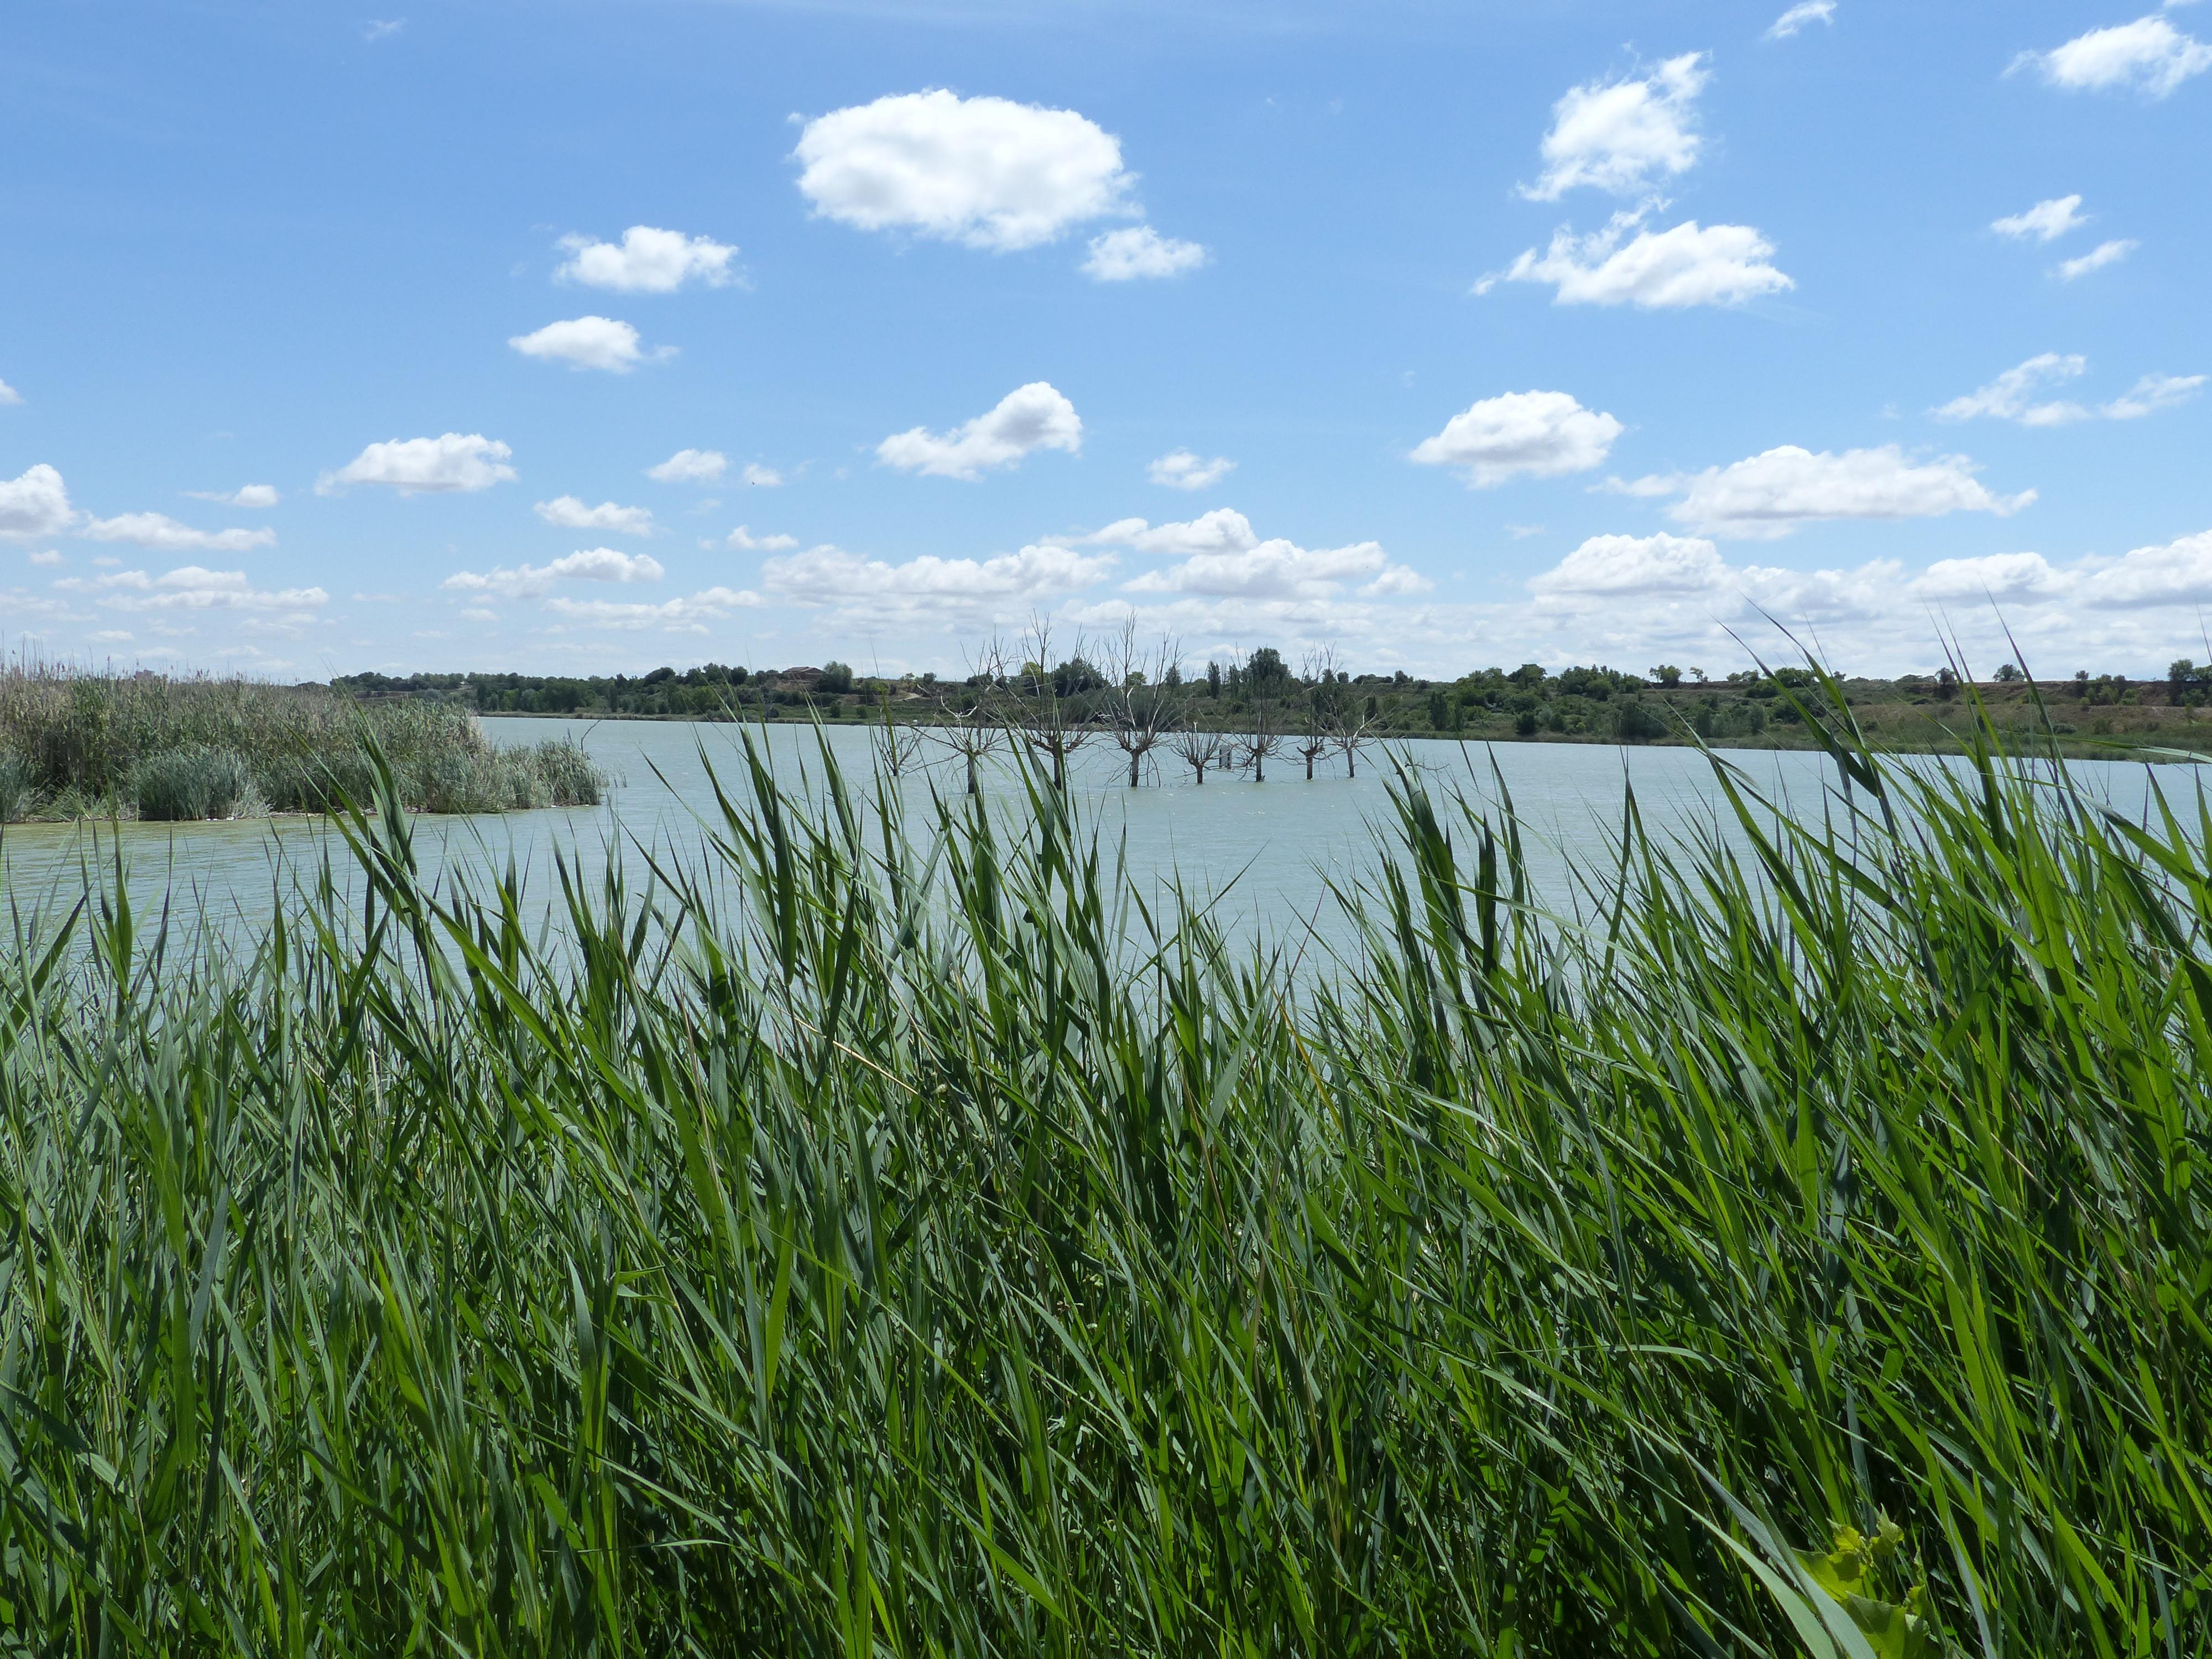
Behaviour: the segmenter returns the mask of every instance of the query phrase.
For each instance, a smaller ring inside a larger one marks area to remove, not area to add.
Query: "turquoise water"
[[[1179,759],[1158,750],[1140,787],[1126,787],[1126,760],[1109,744],[1079,750],[1072,765],[1081,820],[1122,855],[1140,894],[1158,899],[1175,886],[1210,900],[1233,935],[1344,937],[1328,887],[1373,867],[1374,827],[1388,823],[1389,761],[1380,746],[1364,753],[1353,778],[1334,755],[1319,761],[1310,783],[1295,756],[1271,758],[1267,782],[1215,772],[1199,787]],[[538,902],[555,902],[554,854],[567,854],[592,882],[617,859],[637,885],[645,878],[643,851],[696,865],[702,839],[699,819],[718,821],[707,765],[716,768],[734,796],[743,790],[739,727],[673,722],[599,722],[533,718],[488,721],[495,742],[576,738],[615,781],[601,807],[416,820],[416,844],[427,872],[513,860]],[[0,890],[17,913],[76,902],[90,876],[110,882],[118,855],[135,908],[185,927],[204,919],[230,933],[257,933],[291,890],[328,855],[343,873],[346,848],[323,820],[292,818],[191,825],[15,825],[0,834]],[[1539,896],[1557,909],[1573,908],[1572,864],[1604,863],[1620,829],[1625,787],[1632,784],[1646,823],[1660,834],[1717,825],[1728,839],[1741,839],[1705,757],[1693,750],[1525,743],[1484,748],[1415,740],[1394,746],[1442,795],[1453,787],[1494,800],[1501,777],[1522,818]],[[1729,757],[1759,787],[1815,810],[1833,769],[1808,752],[1739,751]],[[964,762],[926,738],[897,783],[911,808],[964,789]],[[787,726],[749,728],[787,781],[819,781],[816,732]],[[2145,768],[2089,763],[2075,772],[2131,816],[2149,799]],[[874,766],[872,732],[855,725],[824,733],[854,788],[864,790]],[[980,775],[986,798],[1003,799],[1020,787],[1003,755],[986,762]],[[2191,773],[2164,774],[2167,791],[2192,789]]]

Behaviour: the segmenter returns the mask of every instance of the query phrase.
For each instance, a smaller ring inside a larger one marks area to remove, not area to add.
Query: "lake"
[[[1386,751],[1379,745],[1363,753],[1354,778],[1334,755],[1318,761],[1310,783],[1296,756],[1271,758],[1267,782],[1215,772],[1201,787],[1176,756],[1156,750],[1143,787],[1126,787],[1126,760],[1109,743],[1093,742],[1071,763],[1083,823],[1125,848],[1128,868],[1149,898],[1180,882],[1185,892],[1212,896],[1232,934],[1289,937],[1313,926],[1330,939],[1343,939],[1327,886],[1371,866],[1375,830],[1390,816]],[[697,818],[719,821],[706,763],[712,763],[734,797],[743,793],[742,729],[762,739],[779,774],[794,781],[819,777],[817,739],[809,726],[510,718],[485,723],[496,743],[574,738],[608,771],[613,785],[600,807],[416,820],[416,842],[426,870],[434,874],[457,862],[516,861],[540,902],[554,900],[553,854],[568,852],[594,881],[613,856],[642,880],[638,847],[693,857],[701,843]],[[120,855],[135,908],[149,915],[167,903],[175,922],[204,919],[229,932],[258,933],[296,878],[312,873],[325,850],[343,866],[346,849],[324,820],[296,817],[189,824],[13,825],[0,833],[0,890],[19,911],[71,902]],[[1521,814],[1540,897],[1563,909],[1573,902],[1572,865],[1605,861],[1620,827],[1625,783],[1632,785],[1647,824],[1660,834],[1717,825],[1731,842],[1742,840],[1704,756],[1693,750],[1529,743],[1482,746],[1415,739],[1390,746],[1423,770],[1439,797],[1456,784],[1472,796],[1495,798],[1492,762]],[[1834,772],[1825,758],[1808,752],[1741,750],[1729,755],[1760,790],[1814,806]],[[961,758],[918,732],[920,757],[899,783],[911,807],[926,807],[931,790],[957,796],[964,781]],[[2136,815],[2150,797],[2145,767],[2124,763],[2077,763],[2075,774],[2118,807]],[[826,727],[826,740],[856,787],[871,776],[872,732],[854,724]],[[981,772],[985,796],[1003,799],[1020,787],[1002,757]],[[2169,771],[2166,787],[2189,793],[2197,774]]]

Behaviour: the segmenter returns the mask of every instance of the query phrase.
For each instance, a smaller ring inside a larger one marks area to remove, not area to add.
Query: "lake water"
[[[1180,759],[1157,750],[1142,787],[1128,789],[1121,751],[1096,742],[1073,757],[1079,814],[1110,848],[1119,842],[1141,890],[1210,895],[1232,934],[1343,936],[1327,886],[1374,866],[1375,830],[1389,817],[1389,764],[1381,746],[1363,753],[1355,778],[1334,755],[1317,762],[1312,782],[1294,755],[1271,758],[1266,783],[1217,772],[1199,787]],[[426,870],[514,859],[539,902],[556,898],[553,855],[566,852],[593,881],[613,857],[641,880],[641,847],[696,863],[701,817],[718,821],[707,765],[740,798],[744,774],[738,728],[728,725],[506,718],[486,723],[497,743],[573,737],[607,770],[614,785],[601,807],[416,820],[416,844]],[[173,921],[209,921],[228,933],[257,933],[297,879],[314,872],[325,851],[342,869],[349,861],[343,844],[321,819],[290,818],[189,825],[14,825],[0,833],[0,891],[18,912],[75,902],[88,878],[111,880],[118,851],[135,908],[149,916],[167,905]],[[1573,906],[1572,864],[1603,863],[1620,827],[1625,784],[1632,784],[1647,824],[1658,833],[1717,824],[1729,840],[1741,839],[1704,757],[1693,750],[1527,743],[1484,747],[1415,740],[1392,747],[1425,771],[1438,797],[1455,784],[1474,797],[1494,798],[1493,761],[1522,817],[1539,896],[1559,909]],[[1815,806],[1834,773],[1823,757],[1805,752],[1736,751],[1729,757],[1762,791]],[[963,762],[925,738],[899,786],[912,808],[963,789]],[[811,728],[793,725],[749,729],[787,781],[819,777],[817,740]],[[2144,767],[2089,762],[2075,771],[2118,807],[2137,813],[2149,797]],[[828,727],[826,738],[856,789],[872,776],[872,735],[854,725]],[[1019,787],[1003,759],[982,768],[985,795],[1003,798]],[[2168,773],[2167,789],[2191,790],[2189,774]]]

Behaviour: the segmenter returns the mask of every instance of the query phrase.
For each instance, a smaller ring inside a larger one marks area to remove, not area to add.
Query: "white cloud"
[[[1079,538],[1085,544],[1125,547],[1139,552],[1170,556],[1187,556],[1239,552],[1256,548],[1261,543],[1245,515],[1233,508],[1215,508],[1189,521],[1169,522],[1152,527],[1141,517],[1124,518]]]
[[[674,347],[661,346],[648,353],[641,349],[639,331],[627,322],[596,315],[554,322],[532,333],[509,337],[509,346],[523,355],[541,360],[566,362],[572,368],[626,374],[643,362],[661,361],[676,355]]]
[[[1765,33],[1765,39],[1782,40],[1793,37],[1813,21],[1832,24],[1836,0],[1801,0],[1783,13]]]
[[[777,598],[811,607],[836,607],[841,617],[861,624],[924,617],[974,621],[1009,620],[1024,614],[1032,607],[1091,585],[1112,571],[1115,562],[1109,556],[1083,554],[1058,544],[1038,544],[984,559],[921,556],[895,565],[826,545],[765,563],[763,585]]]
[[[490,592],[509,597],[530,597],[543,593],[558,580],[592,580],[625,583],[660,580],[665,573],[659,562],[648,556],[627,554],[607,547],[574,551],[540,567],[525,564],[514,568],[501,567],[486,573],[460,570],[440,583],[444,590],[465,592]]]
[[[1210,257],[1203,245],[1161,236],[1150,224],[1113,230],[1091,240],[1082,270],[1101,283],[1171,277],[1203,266]]]
[[[2136,240],[2126,239],[2115,239],[2103,242],[2087,254],[2060,263],[2055,272],[2062,280],[2069,282],[2123,260],[2140,245]]]
[[[2033,238],[2045,244],[2089,222],[2087,216],[2078,212],[2082,198],[2079,193],[2043,200],[2019,214],[1999,218],[1991,223],[1990,229],[2017,240]]]
[[[265,612],[299,612],[317,610],[329,602],[328,593],[319,586],[270,590],[256,589],[241,571],[222,572],[186,565],[155,578],[143,570],[124,570],[94,578],[65,579],[54,584],[58,589],[87,595],[108,608],[135,611],[222,609]]]
[[[362,33],[363,40],[373,44],[396,35],[403,30],[407,21],[404,18],[392,19],[371,20],[363,25]]]
[[[2129,23],[2091,30],[2046,52],[2024,52],[2014,62],[2012,68],[2034,67],[2051,85],[2074,90],[2105,90],[2131,87],[2154,99],[2167,96],[2189,78],[2212,68],[2212,48],[2177,29],[2163,17],[2154,13]]]
[[[20,406],[24,401],[20,393],[4,380],[0,380],[0,406]]]
[[[1391,564],[1379,544],[1369,541],[1334,549],[1308,550],[1283,538],[1261,540],[1242,513],[1220,507],[1192,520],[1152,526],[1138,517],[1119,520],[1081,539],[1181,560],[1176,566],[1145,572],[1123,586],[1125,592],[1283,601],[1324,599],[1338,594],[1349,584],[1364,581],[1361,592],[1374,595],[1426,592],[1428,580],[1407,567]]]
[[[58,567],[65,563],[64,556],[57,549],[30,552],[27,556],[29,563],[36,567]]]
[[[598,530],[630,535],[650,535],[654,528],[652,510],[640,507],[623,507],[609,501],[592,507],[574,495],[562,495],[551,501],[535,503],[534,511],[545,523],[564,528]]]
[[[1661,233],[1641,230],[1623,247],[1620,238],[1641,222],[1644,210],[1614,216],[1606,228],[1579,238],[1565,228],[1555,234],[1544,255],[1526,250],[1504,273],[1504,280],[1545,283],[1555,286],[1554,303],[1613,305],[1626,302],[1647,308],[1735,304],[1759,295],[1789,290],[1795,282],[1769,262],[1776,249],[1753,227],[1720,224],[1702,228],[1693,219]],[[1475,292],[1486,292],[1498,278],[1485,277]]]
[[[1553,125],[1541,143],[1546,168],[1537,183],[1521,190],[1530,200],[1557,200],[1568,190],[1585,185],[1623,195],[1642,191],[1656,179],[1686,172],[1697,161],[1701,143],[1694,130],[1694,101],[1709,78],[1701,53],[1691,52],[1662,62],[1647,76],[1583,84],[1571,88],[1554,106]]]
[[[904,471],[975,482],[986,469],[1014,465],[1032,451],[1046,448],[1079,453],[1082,424],[1072,403],[1048,382],[1037,380],[1009,392],[993,410],[940,436],[920,427],[886,438],[876,450],[880,461]]]
[[[1665,592],[1698,592],[1717,587],[1726,579],[1727,569],[1713,542],[1701,538],[1680,538],[1662,532],[1646,537],[1602,535],[1589,538],[1552,569],[1529,580],[1528,587],[1540,595],[1630,596]]]
[[[128,542],[167,552],[202,551],[239,553],[275,544],[276,538],[273,530],[234,528],[215,532],[200,531],[160,513],[137,513],[89,520],[78,533],[90,539],[105,542]]]
[[[572,256],[556,270],[556,277],[594,287],[623,292],[669,293],[694,280],[708,286],[724,286],[732,280],[732,264],[739,250],[704,237],[688,237],[678,232],[638,225],[627,228],[619,245],[575,234],[562,238],[559,246]]]
[[[1146,474],[1154,484],[1191,491],[1206,489],[1221,481],[1236,465],[1235,462],[1221,456],[1205,460],[1188,449],[1176,449],[1150,462]]]
[[[500,615],[496,611],[483,606],[471,606],[463,609],[459,614],[462,620],[485,623],[497,623],[500,619]]]
[[[1993,495],[1974,477],[1972,463],[1960,455],[1916,463],[1894,445],[1834,453],[1784,445],[1734,464],[1683,477],[1640,479],[1620,488],[1632,495],[1680,494],[1683,498],[1668,509],[1671,517],[1696,529],[1736,538],[1772,538],[1787,535],[1802,523],[1837,520],[1884,520],[1943,516],[1955,511],[1985,511],[2004,517],[2036,500],[2033,489],[2008,498]]]
[[[405,494],[477,491],[518,476],[508,464],[513,453],[507,444],[474,434],[447,433],[435,438],[425,437],[372,443],[344,467],[322,475],[317,483],[317,494],[327,495],[354,483],[385,485]]]
[[[37,463],[12,480],[0,480],[0,537],[13,538],[39,538],[59,533],[71,526],[78,516],[69,502],[63,477],[52,465]]]
[[[740,480],[749,487],[769,488],[779,487],[785,482],[783,476],[776,470],[755,463],[747,463],[741,471]]]
[[[732,550],[781,551],[799,546],[798,539],[791,535],[778,533],[758,536],[751,534],[747,526],[740,525],[732,532],[726,540],[726,546]]]
[[[1481,399],[1449,420],[1440,433],[1425,440],[1410,453],[1414,463],[1459,468],[1472,487],[1490,487],[1522,477],[1543,477],[1589,470],[1602,464],[1624,426],[1612,415],[1587,410],[1570,393],[1534,390]]]
[[[2207,375],[2179,376],[2156,373],[2143,375],[2130,392],[2100,406],[2098,412],[2107,419],[2124,420],[2139,418],[2179,406],[2194,398],[2206,383]]]
[[[708,623],[722,619],[732,610],[755,607],[765,603],[756,592],[717,586],[658,604],[577,599],[558,596],[548,601],[548,609],[568,619],[628,631],[658,629],[668,632],[704,635],[709,631]]]
[[[2087,368],[2085,356],[2045,352],[2026,361],[1972,392],[1954,399],[1932,411],[1939,419],[1960,420],[1983,416],[2014,421],[2027,426],[2053,426],[2089,418],[2090,411],[2081,404],[2064,401],[2033,402],[2037,389],[2046,383],[2079,378]]]
[[[245,508],[264,509],[274,507],[280,500],[279,493],[274,486],[266,484],[246,484],[234,491],[206,491],[189,490],[183,493],[189,498]]]
[[[1972,393],[1955,398],[1931,411],[1940,418],[1959,420],[1983,416],[2009,420],[2028,426],[2056,426],[2099,417],[2118,420],[2136,419],[2179,406],[2197,395],[2208,377],[2152,374],[2142,376],[2129,392],[2093,409],[2078,403],[2061,400],[2035,402],[2036,391],[2045,383],[2078,378],[2088,367],[2082,356],[2044,353],[2012,368]]]
[[[687,448],[678,451],[665,461],[647,469],[646,475],[657,481],[666,483],[686,482],[710,482],[721,477],[728,465],[726,457],[719,451]]]
[[[866,230],[904,230],[1002,253],[1050,242],[1076,224],[1128,211],[1133,176],[1123,170],[1119,141],[1079,114],[985,96],[967,99],[939,89],[880,98],[871,103],[836,111],[805,123],[793,157],[803,165],[799,186],[818,214]]]

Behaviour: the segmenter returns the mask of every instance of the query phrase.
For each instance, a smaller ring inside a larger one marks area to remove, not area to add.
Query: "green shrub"
[[[141,820],[181,821],[231,818],[267,811],[247,760],[233,750],[207,744],[195,744],[140,759],[129,772],[123,793]]]

